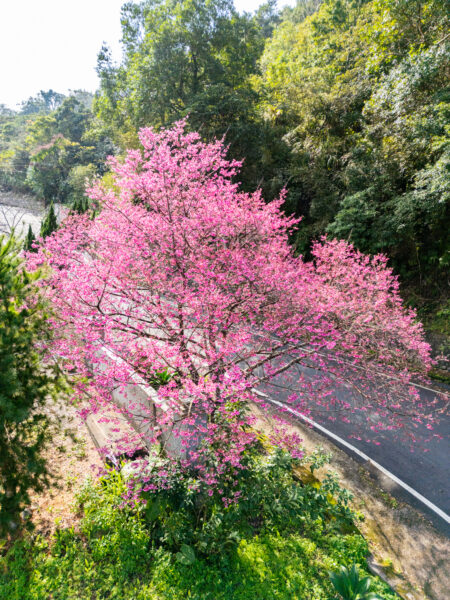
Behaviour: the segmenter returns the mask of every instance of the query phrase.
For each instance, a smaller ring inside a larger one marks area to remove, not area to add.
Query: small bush
[[[131,475],[127,481],[133,498],[136,494],[144,506],[142,514],[150,531],[153,543],[174,552],[180,552],[182,545],[192,547],[196,554],[210,557],[221,554],[233,546],[237,546],[242,538],[257,536],[261,531],[273,531],[280,534],[303,533],[313,537],[325,533],[353,531],[353,514],[349,507],[350,494],[341,488],[335,478],[329,475],[321,485],[303,485],[294,479],[293,467],[298,461],[279,449],[268,455],[249,451],[245,468],[234,472],[232,478],[225,477],[213,492],[193,477],[185,476],[182,471],[168,474],[174,463],[168,463],[166,474],[168,489],[149,490]],[[149,461],[147,475],[150,481],[154,481],[153,473],[161,471],[161,457],[154,456],[155,469]],[[135,462],[138,474],[143,472]]]

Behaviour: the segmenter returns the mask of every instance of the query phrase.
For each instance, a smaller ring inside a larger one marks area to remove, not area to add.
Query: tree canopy
[[[196,471],[206,485],[214,485],[217,474],[240,468],[247,448],[258,442],[249,405],[262,402],[254,388],[272,384],[275,396],[280,383],[291,387],[290,404],[305,413],[318,408],[326,414],[353,412],[369,422],[373,436],[384,429],[397,430],[414,441],[414,424],[430,418],[427,408],[418,403],[415,389],[407,385],[411,373],[420,374],[429,366],[429,348],[413,312],[403,307],[397,283],[382,256],[367,257],[345,242],[322,240],[313,246],[314,263],[294,256],[287,237],[298,223],[281,212],[283,197],[266,204],[259,193],[241,193],[233,180],[239,164],[225,160],[226,148],[219,142],[204,144],[197,133],[186,133],[184,122],[158,133],[148,128],[140,130],[141,150],[130,150],[124,160],[111,160],[116,192],[98,184],[90,190],[90,199],[102,208],[96,216],[73,213],[52,236],[47,237],[36,254],[29,255],[30,264],[46,265],[46,288],[56,310],[50,324],[55,337],[50,350],[66,369],[76,371],[76,396],[86,398],[95,412],[115,408],[134,420],[138,409],[140,432],[149,444],[159,444],[162,454],[174,437],[184,450],[185,466]],[[138,384],[158,386],[158,400],[153,402],[132,399]],[[280,435],[276,443],[297,453],[299,440]],[[122,451],[129,451],[130,438],[122,439]],[[129,399],[125,403],[117,400],[118,389]],[[356,432],[359,418],[353,419]]]
[[[37,99],[31,99],[38,107],[32,111],[24,105],[19,113],[12,112],[0,116],[0,183],[3,187],[21,192],[31,192],[48,204],[52,202],[73,202],[83,196],[84,192],[79,183],[80,167],[84,167],[84,174],[91,179],[96,175],[103,175],[106,157],[115,152],[115,148],[109,138],[102,132],[96,131],[94,116],[92,112],[92,94],[78,90],[74,91],[67,97],[50,90],[41,92]]]
[[[312,240],[326,232],[351,241],[364,252],[387,252],[397,272],[422,295],[443,296],[442,275],[449,265],[448,152],[449,111],[448,70],[450,46],[448,6],[444,0],[298,0],[296,7],[277,12],[270,2],[256,13],[239,15],[229,0],[168,0],[125,4],[122,15],[124,57],[120,65],[113,64],[107,47],[99,54],[98,67],[101,84],[94,111],[120,147],[137,146],[136,131],[142,126],[162,127],[188,115],[190,127],[208,140],[225,136],[230,158],[244,159],[240,183],[249,192],[261,186],[265,199],[270,202],[285,186],[288,191],[284,207],[287,213],[303,217],[305,226],[293,239],[298,250],[308,255]]]
[[[161,2],[148,0],[140,3],[126,3],[122,10],[122,39],[124,54],[122,65],[114,66],[108,48],[103,48],[98,57],[98,69],[101,85],[95,104],[96,113],[121,145],[137,144],[136,130],[145,125],[165,126],[187,115],[192,129],[200,131],[205,139],[225,138],[232,156],[246,159],[244,178],[256,185],[255,163],[259,152],[259,143],[254,143],[262,134],[255,112],[257,96],[250,82],[250,77],[258,72],[257,62],[264,46],[265,36],[269,35],[277,18],[273,2],[263,6],[256,15],[240,14],[236,11],[232,0],[165,0]]]
[[[298,22],[293,11],[287,14],[266,45],[261,61],[262,75],[259,81],[263,98],[261,108],[266,118],[283,124],[285,139],[291,150],[291,161],[285,172],[290,192],[288,209],[304,215],[309,226],[309,236],[297,240],[305,250],[310,238],[325,230],[341,238],[352,240],[362,251],[387,252],[403,277],[428,286],[439,285],[439,276],[449,265],[450,253],[448,233],[449,215],[448,189],[449,107],[448,68],[450,52],[448,4],[439,0],[377,0],[371,1],[325,0],[315,13]]]

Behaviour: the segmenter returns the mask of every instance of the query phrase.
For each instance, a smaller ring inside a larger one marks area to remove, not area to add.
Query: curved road
[[[450,415],[439,416],[439,423],[435,425],[433,433],[439,434],[443,439],[434,438],[425,444],[427,452],[420,448],[420,441],[430,438],[430,431],[423,426],[419,426],[415,433],[419,442],[416,449],[412,451],[410,445],[401,440],[392,431],[385,431],[376,437],[381,443],[377,445],[361,440],[350,438],[353,429],[351,424],[338,420],[332,421],[314,416],[314,421],[367,455],[447,514],[450,515]],[[450,525],[422,502],[400,488],[398,494],[430,517],[438,528],[450,536]],[[271,393],[270,385],[260,390],[270,397],[276,398],[276,402],[282,402],[289,406],[288,401],[291,390],[277,389],[276,396]],[[429,389],[418,388],[422,400],[427,403],[435,397],[435,393]],[[348,448],[331,439],[332,442],[339,446],[345,451],[358,459]]]

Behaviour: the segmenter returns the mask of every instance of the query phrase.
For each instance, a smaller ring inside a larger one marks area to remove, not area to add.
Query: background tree
[[[47,204],[52,201],[73,202],[73,195],[79,193],[79,189],[72,189],[71,170],[77,167],[86,167],[90,173],[100,175],[104,174],[106,157],[118,151],[111,141],[97,126],[91,108],[93,95],[78,89],[66,98],[56,94],[56,100],[51,100],[55,94],[51,91],[42,92],[40,96],[44,109],[31,114],[16,113],[0,116],[0,185],[13,191],[34,193]],[[41,97],[47,98],[47,104]]]
[[[147,125],[165,126],[189,114],[190,126],[208,140],[225,136],[232,157],[246,158],[242,175],[246,185],[255,188],[259,179],[257,164],[264,136],[255,112],[257,96],[250,83],[250,76],[258,72],[257,62],[263,48],[265,38],[270,32],[277,19],[273,3],[261,8],[255,17],[248,14],[241,15],[235,10],[232,0],[166,0],[162,2],[145,1],[138,4],[126,3],[122,10],[122,22],[124,57],[121,65],[113,66],[108,48],[104,48],[98,57],[98,70],[101,86],[94,105],[96,113],[108,129],[114,128],[116,140],[123,145],[137,144],[137,128]]]
[[[0,116],[0,184],[3,188],[10,189],[15,188],[21,191],[26,188],[25,182],[30,159],[29,153],[25,142],[28,117],[16,112],[12,111]]]
[[[36,248],[34,246],[35,241],[36,243],[36,239],[32,230],[31,225],[29,225],[24,243],[24,250],[28,252],[35,252]]]
[[[21,103],[21,114],[30,115],[38,113],[49,113],[55,110],[63,101],[65,96],[51,89],[49,91],[41,90],[36,97],[31,97],[27,100]]]
[[[58,226],[58,221],[55,212],[53,203],[51,203],[48,211],[41,224],[40,234],[42,238],[44,238],[50,235],[57,230]]]
[[[31,156],[31,160],[27,175],[27,183],[35,194],[47,204],[50,202],[60,202],[64,201],[67,194],[66,183],[72,161],[71,157],[78,149],[78,145],[72,145],[71,142],[60,135],[56,135],[49,143],[38,147],[34,154]]]
[[[381,250],[389,252],[404,280],[415,273],[422,290],[429,290],[432,285],[440,287],[444,294],[446,285],[436,277],[450,265],[450,239],[446,233],[450,219],[450,184],[449,151],[450,96],[447,87],[450,45],[434,44],[428,49],[419,51],[412,57],[407,57],[380,79],[374,92],[363,109],[365,123],[359,136],[359,146],[349,153],[345,174],[346,191],[333,222],[329,228],[330,232],[341,237],[350,237],[362,250]]]
[[[0,105],[0,117],[8,116],[12,116],[14,113],[15,112],[4,104],[2,102]]]
[[[47,397],[58,389],[58,379],[49,366],[40,361],[38,346],[48,340],[47,314],[46,307],[37,290],[36,283],[40,272],[31,274],[24,269],[19,246],[13,238],[1,237],[0,242],[0,368],[2,375],[0,379],[0,530],[3,535],[15,531],[19,523],[19,514],[30,501],[29,491],[41,491],[48,481],[46,467],[42,452],[46,442],[47,422],[43,409]]]
[[[305,227],[296,237],[298,249],[308,254],[311,240],[324,231],[354,242],[362,251],[387,253],[406,287],[427,301],[445,299],[448,293],[448,282],[445,274],[449,259],[449,210],[448,189],[450,178],[448,167],[449,95],[448,87],[449,41],[448,36],[449,16],[447,3],[437,0],[375,0],[371,1],[327,0],[319,4],[316,12],[298,20],[295,15],[297,9],[283,12],[284,20],[275,29],[261,59],[262,77],[256,81],[262,99],[260,110],[279,132],[288,147],[285,163],[279,168],[275,162],[272,178],[288,186],[287,212],[304,216]]]

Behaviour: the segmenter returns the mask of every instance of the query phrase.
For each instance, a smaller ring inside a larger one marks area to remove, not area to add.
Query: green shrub
[[[179,552],[182,545],[191,547],[197,555],[211,556],[220,554],[239,544],[241,539],[259,534],[263,530],[285,534],[302,532],[314,537],[324,533],[353,531],[353,514],[349,507],[350,494],[340,487],[336,479],[332,475],[327,476],[321,485],[303,485],[294,479],[292,468],[297,461],[284,452],[278,450],[270,454],[249,453],[247,468],[235,474],[234,482],[223,481],[220,488],[211,496],[201,488],[195,479],[183,477],[181,473],[173,474],[170,489],[159,492],[141,492],[140,497],[146,501],[144,513],[154,544],[163,546],[172,552]],[[161,468],[161,457],[154,456],[154,472]],[[227,501],[234,494],[238,494],[239,502]],[[152,461],[148,473],[153,474]],[[129,485],[133,486],[133,479],[129,478]]]
[[[349,531],[352,515],[346,504],[347,496],[333,479],[321,487],[299,484],[292,476],[292,461],[281,452],[264,457],[253,457],[253,471],[239,482],[243,500],[226,508],[219,497],[198,497],[192,490],[192,481],[181,483],[178,489],[144,503],[124,501],[129,487],[119,472],[111,471],[98,484],[88,483],[79,498],[83,516],[77,531],[72,528],[58,530],[50,542],[28,538],[16,543],[6,556],[0,558],[0,600],[177,600],[329,600],[333,592],[328,573],[357,562],[365,575],[367,546],[361,535],[354,529]],[[396,598],[382,582],[376,580],[374,590],[385,600]]]
[[[351,568],[343,567],[338,572],[330,573],[330,579],[334,589],[342,600],[379,600],[379,597],[372,590],[372,580],[369,576],[361,577],[355,564]]]

